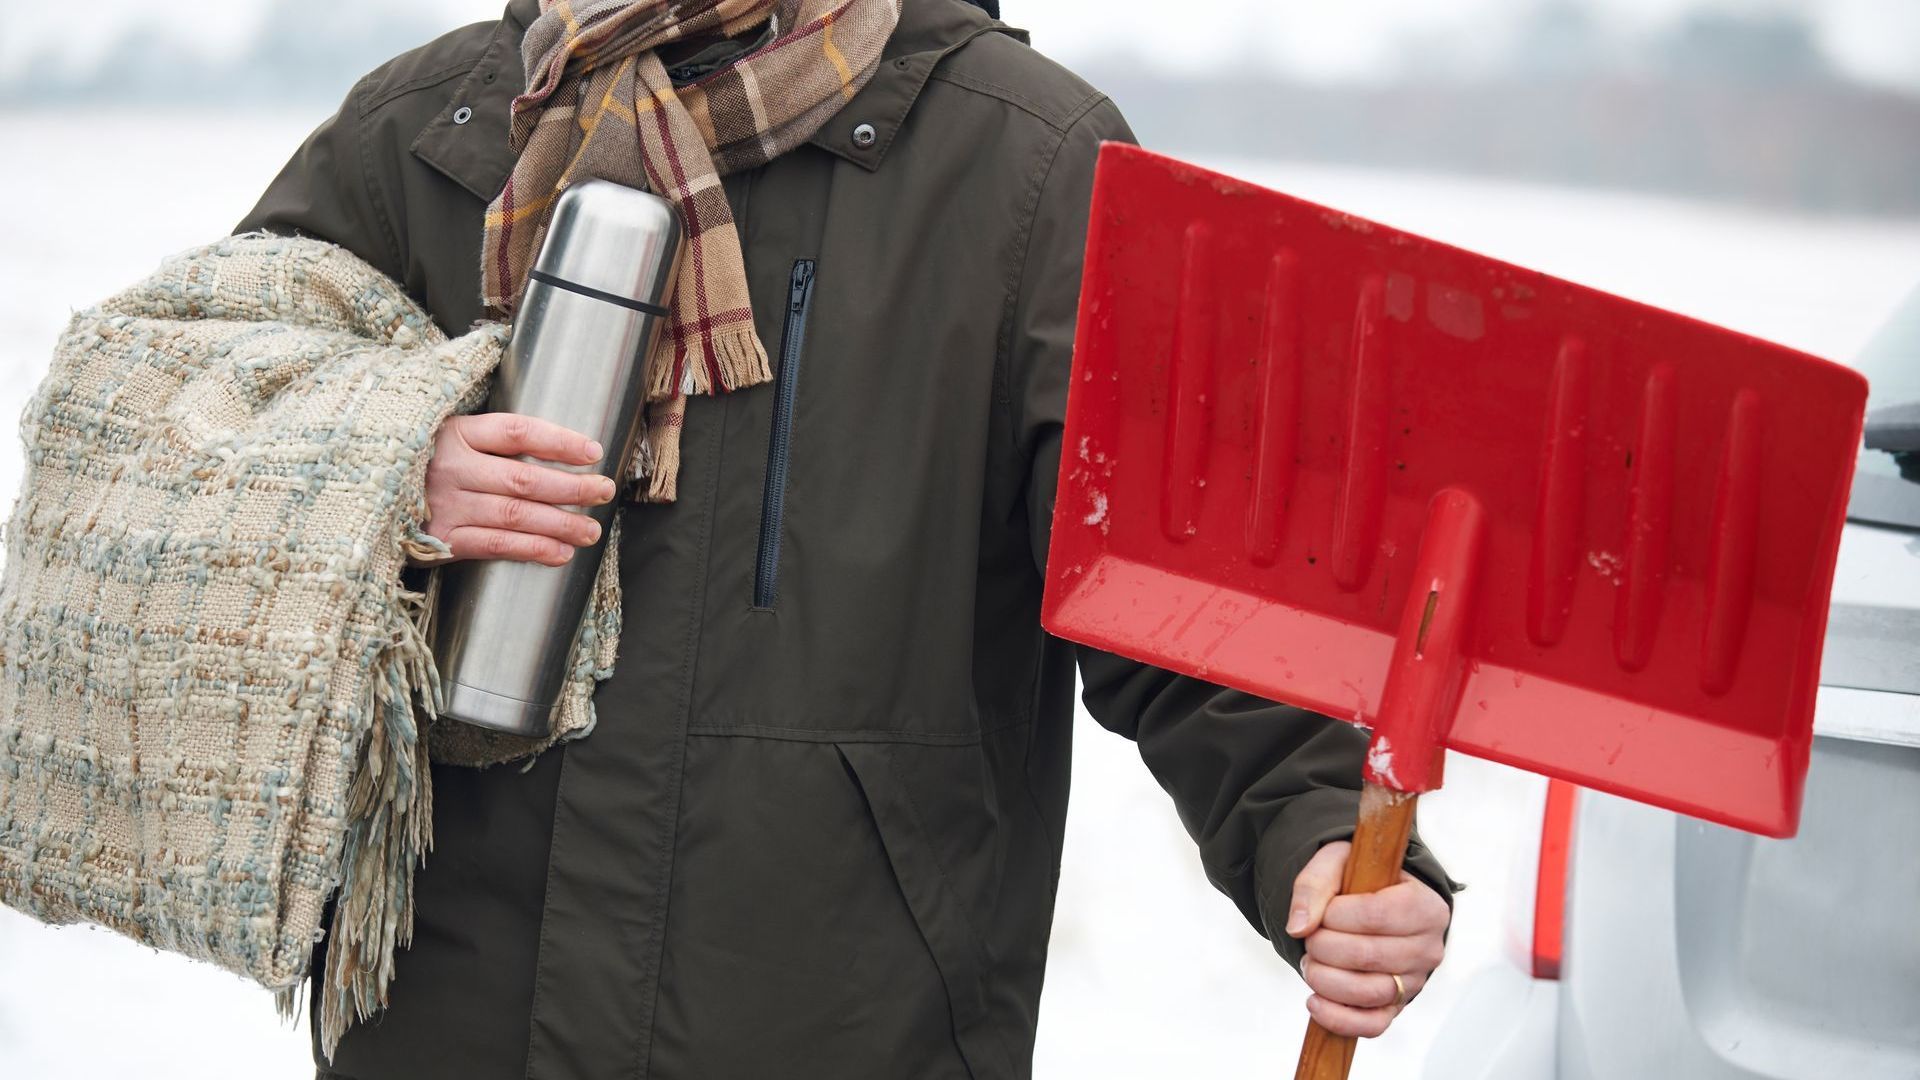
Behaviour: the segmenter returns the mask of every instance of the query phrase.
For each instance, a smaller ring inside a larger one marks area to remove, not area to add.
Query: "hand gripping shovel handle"
[[[1403,862],[1415,816],[1418,794],[1398,791],[1381,784],[1369,782],[1363,787],[1358,822],[1340,888],[1341,895],[1377,892],[1396,882]],[[1296,1080],[1343,1080],[1348,1075],[1356,1044],[1355,1037],[1333,1034],[1311,1019],[1296,1070]]]
[[[1340,894],[1373,893],[1397,882],[1410,837],[1419,793],[1439,787],[1445,734],[1458,703],[1464,672],[1463,651],[1474,598],[1474,581],[1484,529],[1484,511],[1476,498],[1459,488],[1438,491],[1431,501],[1414,570],[1416,584],[1403,611],[1366,765],[1357,825],[1341,885]],[[1296,1080],[1346,1080],[1355,1048],[1354,1037],[1334,1035],[1311,1020],[1296,1070]]]

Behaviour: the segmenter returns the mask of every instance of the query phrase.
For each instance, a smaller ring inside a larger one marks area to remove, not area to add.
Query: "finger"
[[[1337,841],[1323,845],[1300,871],[1294,883],[1285,931],[1288,935],[1297,938],[1305,938],[1317,930],[1328,903],[1338,894],[1347,856],[1351,846],[1348,841]]]
[[[551,566],[563,565],[573,556],[573,546],[549,537],[476,526],[464,526],[454,530],[445,538],[456,557],[464,559],[493,559],[538,563]]]
[[[454,510],[462,524],[546,536],[577,547],[587,546],[599,541],[601,530],[599,524],[587,515],[567,510],[545,503],[485,493],[464,493],[455,503]]]
[[[513,413],[495,412],[463,417],[458,431],[470,447],[486,453],[504,456],[529,455],[548,461],[584,465],[599,461],[604,453],[600,445],[584,434],[536,417]]]
[[[1310,957],[1303,959],[1301,971],[1303,979],[1317,994],[1336,1003],[1362,1009],[1382,1008],[1395,1004],[1400,992],[1390,973],[1356,972],[1315,961]],[[1401,984],[1405,989],[1403,1004],[1413,998],[1425,984],[1427,976],[1419,973],[1401,973]]]
[[[1362,934],[1403,936],[1446,929],[1450,912],[1446,904],[1431,888],[1416,880],[1404,881],[1372,894],[1349,894],[1336,897],[1328,905],[1321,924],[1324,928]]]
[[[1451,908],[1445,895],[1438,890],[1430,883],[1403,868],[1399,875],[1398,883],[1417,884],[1423,886],[1443,907],[1447,907],[1450,920]]]
[[[557,505],[599,505],[612,500],[616,490],[613,480],[597,474],[579,473],[488,454],[468,455],[455,469],[454,478],[461,489]]]
[[[1358,972],[1394,972],[1427,971],[1437,967],[1445,949],[1438,933],[1409,936],[1387,936],[1356,934],[1323,928],[1307,939],[1307,952],[1315,961]]]
[[[1385,1033],[1398,1010],[1387,1008],[1362,1009],[1334,1002],[1316,994],[1307,998],[1307,1007],[1314,1020],[1332,1034],[1364,1038],[1373,1038]]]

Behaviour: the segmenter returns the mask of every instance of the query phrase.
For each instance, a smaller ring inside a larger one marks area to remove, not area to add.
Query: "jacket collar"
[[[869,171],[876,170],[937,65],[948,55],[985,33],[1004,32],[1025,42],[1027,34],[990,19],[982,9],[964,0],[901,0],[902,16],[884,49],[880,65],[866,85],[807,141]],[[860,124],[872,124],[878,137],[866,148],[857,146],[852,133]]]
[[[883,52],[881,63],[868,83],[808,140],[811,144],[870,171],[878,169],[896,135],[940,60],[977,37],[990,32],[1006,33],[1024,42],[1026,33],[1003,25],[966,0],[902,0],[902,16]],[[539,0],[511,0],[476,64],[463,79],[444,108],[428,122],[410,145],[415,156],[489,203],[503,187],[515,161],[507,141],[511,102],[525,86],[520,46],[526,27],[539,15]],[[873,125],[877,137],[865,148],[854,142],[853,130],[861,124]]]

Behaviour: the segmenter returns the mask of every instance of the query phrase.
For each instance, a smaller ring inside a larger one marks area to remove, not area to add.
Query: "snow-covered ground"
[[[1080,718],[1072,810],[1036,1065],[1040,1078],[1283,1075],[1290,1071],[1305,1022],[1300,983],[1203,879],[1190,843],[1130,745]],[[1834,358],[1847,358],[1920,275],[1920,221],[1811,220],[1643,197],[1307,165],[1214,161],[1216,166],[1311,199]],[[0,112],[0,143],[14,152],[0,179],[0,415],[17,417],[69,312],[143,276],[163,255],[223,234],[246,210],[320,113],[87,112]],[[0,909],[0,1076],[12,1080],[94,1080],[122,1076],[187,1080],[285,1080],[312,1075],[303,1031],[281,1026],[265,993],[215,969],[164,956],[91,928],[48,929]],[[1505,906],[1515,860],[1525,856],[1540,786],[1524,773],[1456,757],[1444,790],[1422,801],[1422,832],[1468,888],[1459,900],[1449,962],[1386,1038],[1360,1046],[1354,1077],[1413,1077],[1437,1026],[1473,971],[1505,960]],[[0,433],[0,506],[10,505],[22,463],[12,431]]]

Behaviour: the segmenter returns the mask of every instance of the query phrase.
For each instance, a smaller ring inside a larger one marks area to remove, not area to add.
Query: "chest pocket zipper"
[[[771,609],[776,598],[784,508],[790,463],[794,404],[805,337],[806,319],[813,293],[815,260],[799,258],[792,267],[776,380],[773,419],[770,437],[752,605],[758,609]]]

